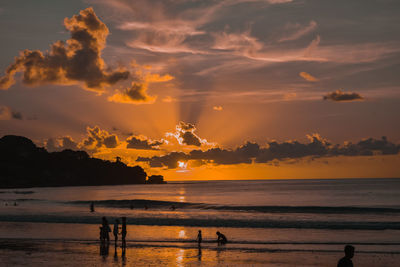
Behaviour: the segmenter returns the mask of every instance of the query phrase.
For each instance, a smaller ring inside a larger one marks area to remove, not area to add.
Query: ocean
[[[127,217],[128,229],[128,247],[134,254],[143,249],[142,264],[147,264],[149,250],[162,250],[166,256],[160,260],[173,265],[252,265],[285,266],[335,266],[336,259],[341,256],[344,244],[353,244],[356,248],[355,263],[362,263],[366,266],[390,266],[385,264],[400,263],[400,179],[338,179],[320,180],[305,180],[252,180],[230,181],[195,181],[175,182],[159,185],[139,185],[9,189],[0,189],[0,239],[11,244],[32,244],[36,247],[62,242],[63,247],[90,246],[95,252],[102,216],[107,217],[111,225],[116,218]],[[233,256],[221,261],[221,247],[216,245],[216,230],[224,233],[230,242],[222,248],[225,255],[233,254],[239,262],[231,262]],[[202,230],[203,236],[202,252],[200,254],[195,240],[198,230]],[[299,265],[293,264],[293,254],[303,259]],[[0,262],[10,263],[8,257],[0,256]],[[16,251],[5,248],[13,258]],[[96,262],[97,251],[93,256],[92,261]],[[89,211],[93,202],[95,211]],[[116,261],[110,261],[112,266]],[[134,257],[139,260],[140,255]]]

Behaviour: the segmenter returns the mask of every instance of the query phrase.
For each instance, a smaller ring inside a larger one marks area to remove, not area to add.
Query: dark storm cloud
[[[33,86],[44,84],[64,84],[83,83],[83,86],[87,89],[98,91],[103,91],[105,87],[112,85],[122,80],[126,80],[130,74],[126,69],[119,69],[108,71],[104,62],[101,56],[101,52],[104,48],[106,43],[106,39],[109,33],[107,26],[99,20],[92,8],[88,8],[81,11],[79,15],[75,15],[70,19],[65,17],[64,24],[65,28],[70,32],[71,36],[66,42],[58,41],[51,45],[50,51],[44,53],[38,50],[33,51],[29,50],[24,50],[6,70],[6,75],[0,78],[0,88],[7,89],[15,83],[14,77],[16,73],[22,72],[22,80],[24,84]]]
[[[338,102],[345,101],[352,101],[363,100],[363,98],[360,94],[356,93],[350,93],[342,92],[341,90],[337,90],[334,92],[329,93],[322,98],[325,100],[329,100]]]
[[[382,139],[377,139],[371,138],[359,141],[358,143],[347,143],[343,145],[332,145],[317,134],[309,136],[310,143],[301,143],[297,141],[280,143],[276,142],[269,142],[265,147],[261,147],[256,143],[249,142],[233,150],[218,148],[213,148],[205,151],[197,150],[193,150],[188,153],[178,152],[173,152],[164,156],[140,157],[136,161],[144,162],[148,162],[151,167],[158,167],[177,168],[177,161],[186,161],[193,160],[197,163],[204,164],[229,165],[232,164],[269,163],[284,160],[297,159],[305,157],[321,157],[344,156],[365,156],[378,154],[385,155],[393,155],[398,154],[400,150],[400,146],[388,141],[386,137],[382,137]]]
[[[165,142],[161,141],[153,141],[148,139],[148,138],[141,136],[132,136],[126,139],[127,144],[127,148],[132,149],[154,150],[159,150],[159,148],[157,148]]]

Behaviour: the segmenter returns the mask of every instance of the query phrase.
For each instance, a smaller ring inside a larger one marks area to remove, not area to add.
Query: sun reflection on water
[[[186,234],[185,230],[180,230],[178,234],[179,238],[186,238]]]
[[[183,263],[184,255],[185,251],[183,249],[179,249],[177,252],[176,257],[176,265],[179,266],[184,266]]]
[[[179,194],[178,199],[179,202],[185,202],[186,198],[185,195],[186,193],[185,188],[182,187],[182,189],[181,187],[178,193]]]

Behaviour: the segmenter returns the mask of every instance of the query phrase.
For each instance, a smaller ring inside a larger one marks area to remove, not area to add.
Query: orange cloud
[[[176,101],[176,99],[171,97],[172,96],[167,96],[163,98],[162,101],[166,103],[170,103]]]
[[[127,144],[126,148],[131,149],[153,150],[159,150],[159,146],[163,144],[164,142],[163,140],[159,141],[156,140],[156,141],[148,139],[146,136],[141,136],[132,136],[126,139]]]
[[[75,15],[70,19],[65,17],[64,24],[65,28],[71,33],[71,38],[65,42],[58,41],[51,45],[50,51],[42,52],[38,50],[31,51],[27,49],[21,52],[19,56],[15,58],[15,62],[7,68],[5,76],[0,78],[0,88],[7,89],[15,83],[14,77],[17,72],[23,72],[22,82],[27,85],[58,84],[62,85],[79,83],[86,89],[102,92],[105,87],[115,84],[119,81],[128,79],[130,75],[129,71],[121,68],[114,70],[108,71],[105,63],[101,56],[101,51],[104,49],[109,31],[107,27],[96,15],[92,7],[81,11],[79,15]]]
[[[150,104],[154,103],[157,97],[149,96],[147,93],[148,86],[145,84],[134,82],[133,82],[131,87],[123,90],[109,97],[108,98],[109,101],[114,102],[132,104],[144,104],[142,103]]]
[[[306,72],[300,72],[299,75],[306,80],[311,82],[315,82],[319,80],[318,79],[310,74]]]
[[[221,106],[215,106],[214,105],[213,110],[218,111],[222,111],[223,109],[223,107]]]
[[[157,96],[151,96],[147,94],[148,87],[150,83],[166,82],[171,80],[175,78],[168,74],[164,75],[148,73],[143,72],[152,68],[147,67],[136,72],[136,76],[138,77],[138,81],[134,81],[130,87],[116,93],[108,98],[109,101],[114,102],[133,104],[151,104],[155,102]]]
[[[86,139],[82,141],[83,142],[79,144],[79,147],[88,149],[89,150],[95,150],[99,148],[105,147],[106,148],[114,148],[118,146],[119,142],[118,138],[115,134],[111,134],[106,131],[107,130],[101,130],[98,126],[92,127],[94,128],[87,127],[87,133],[88,135]]]

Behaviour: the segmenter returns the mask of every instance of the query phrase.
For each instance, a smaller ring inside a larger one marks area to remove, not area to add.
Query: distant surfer
[[[217,243],[220,244],[226,244],[228,242],[226,236],[218,231],[216,232],[217,236]]]
[[[90,207],[90,212],[94,212],[95,210],[94,206],[94,202],[91,202]]]

